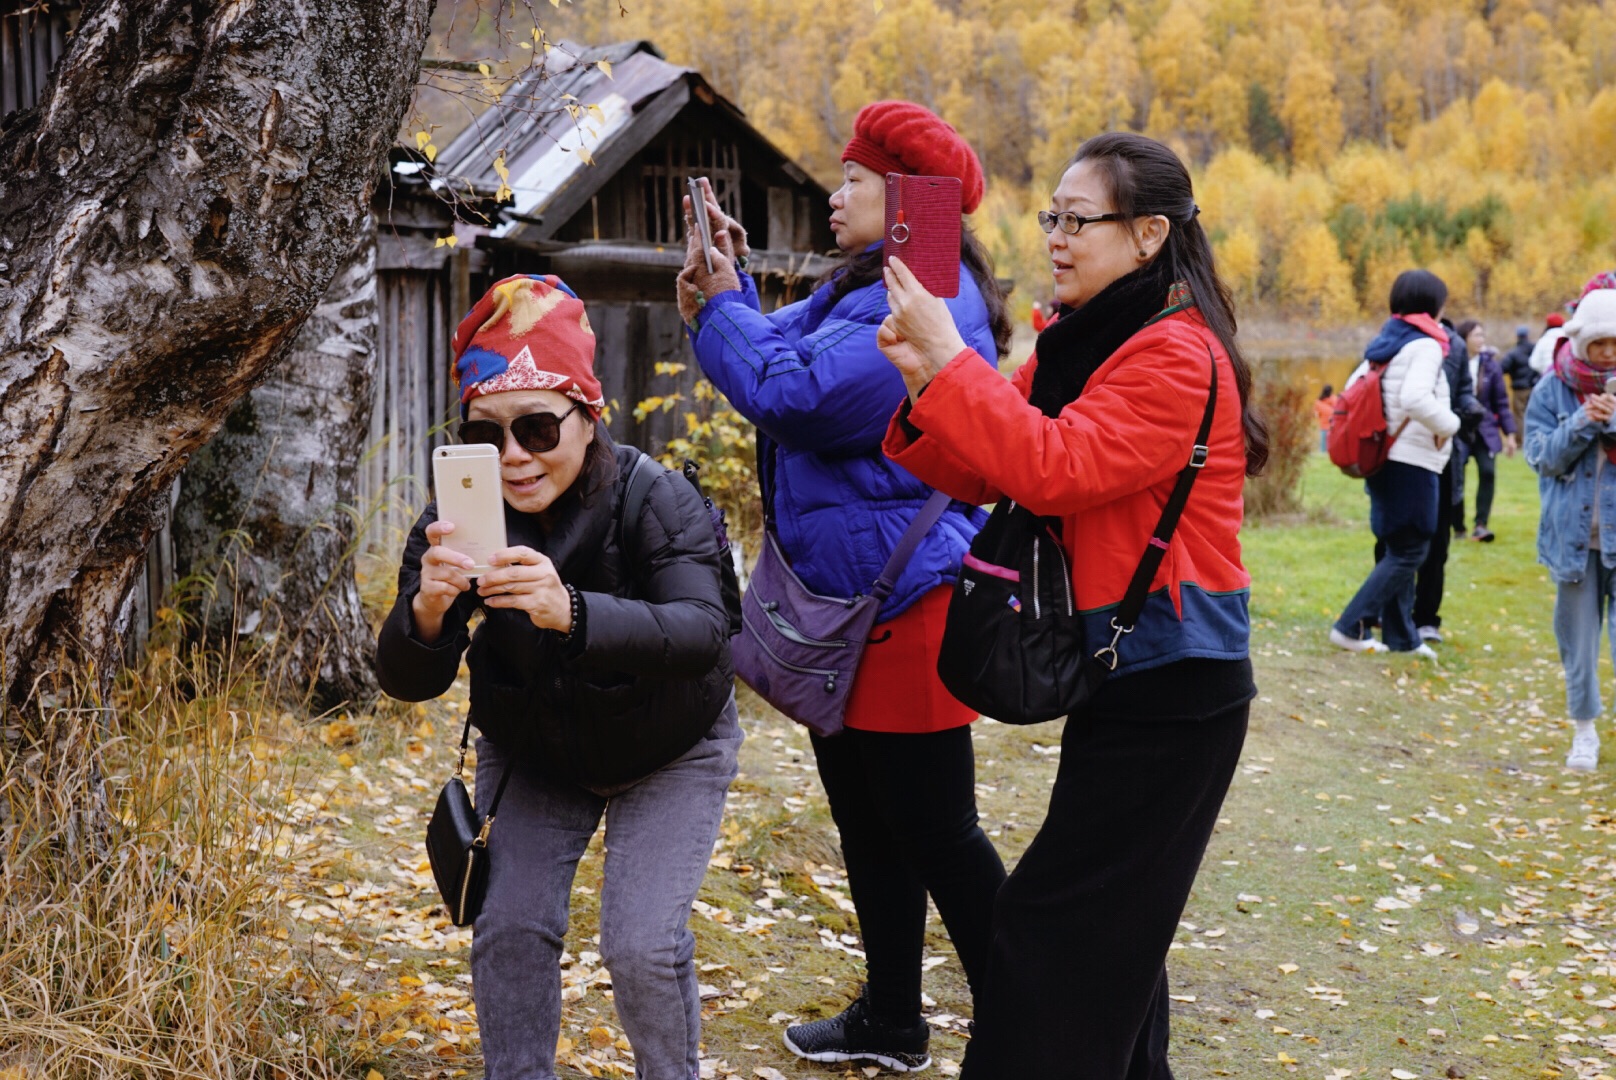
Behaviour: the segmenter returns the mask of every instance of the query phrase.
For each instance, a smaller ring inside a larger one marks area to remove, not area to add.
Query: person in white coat
[[[1330,631],[1331,642],[1344,649],[1360,652],[1411,652],[1434,660],[1436,653],[1419,639],[1412,614],[1416,577],[1438,525],[1438,480],[1449,459],[1460,421],[1450,406],[1450,392],[1443,369],[1448,334],[1438,321],[1448,296],[1445,282],[1427,270],[1409,270],[1399,275],[1390,293],[1390,318],[1365,351],[1365,360],[1347,385],[1366,374],[1371,363],[1387,363],[1381,378],[1388,432],[1397,433],[1384,467],[1365,481],[1371,504],[1371,529],[1385,548],[1385,557],[1377,563]],[[1382,642],[1371,637],[1371,627],[1378,622],[1382,629]]]
[[[1563,328],[1565,319],[1560,312],[1552,312],[1546,318],[1546,331],[1534,346],[1529,358],[1529,366],[1540,377],[1546,375],[1552,366],[1554,356],[1558,343],[1567,337]]]

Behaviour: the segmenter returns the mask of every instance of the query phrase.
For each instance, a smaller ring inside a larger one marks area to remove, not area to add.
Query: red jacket
[[[1210,387],[1209,347],[1218,367],[1218,395],[1207,463],[1198,477],[1135,633],[1121,645],[1120,673],[1191,657],[1242,659],[1248,655],[1250,578],[1241,563],[1239,542],[1246,460],[1240,401],[1231,361],[1215,336],[1194,309],[1173,314],[1138,331],[1094,373],[1081,396],[1053,419],[1026,402],[1037,360],[1033,356],[1007,381],[966,350],[939,373],[907,416],[923,435],[912,442],[895,416],[883,445],[888,456],[924,481],[964,501],[984,505],[1008,496],[1037,513],[1062,517],[1064,542],[1072,558],[1074,592],[1091,640],[1105,632],[1111,611],[1119,604],[1180,471],[1188,461]]]

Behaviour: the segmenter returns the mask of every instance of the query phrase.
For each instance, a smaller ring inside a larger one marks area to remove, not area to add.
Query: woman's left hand
[[[526,613],[536,627],[570,633],[572,628],[571,598],[552,561],[545,555],[525,546],[517,546],[496,551],[489,559],[494,569],[482,575],[477,582],[477,593],[488,607],[518,610]]]
[[[877,345],[902,375],[912,400],[966,345],[944,301],[929,293],[899,258],[893,257],[882,273],[888,289],[889,314],[878,330]]]
[[[1508,457],[1513,457],[1518,448],[1518,443],[1516,435],[1508,433],[1504,433],[1503,438],[1504,453]]]

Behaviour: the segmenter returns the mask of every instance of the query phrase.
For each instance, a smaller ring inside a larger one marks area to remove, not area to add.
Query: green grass
[[[1551,624],[1553,589],[1535,560],[1536,480],[1520,459],[1500,461],[1493,544],[1455,543],[1449,562],[1440,667],[1413,658],[1346,655],[1327,645],[1327,628],[1370,568],[1371,550],[1363,485],[1343,478],[1319,459],[1305,478],[1309,523],[1260,525],[1245,531],[1245,556],[1253,576],[1254,647],[1260,692],[1244,757],[1169,962],[1177,992],[1195,998],[1175,1005],[1175,1061],[1186,1076],[1391,1076],[1599,1076],[1616,1071],[1616,1004],[1605,946],[1613,941],[1610,771],[1582,778],[1559,767],[1570,738]]]

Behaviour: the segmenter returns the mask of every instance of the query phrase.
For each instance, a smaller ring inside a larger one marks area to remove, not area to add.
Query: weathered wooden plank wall
[[[596,367],[607,403],[616,402],[608,427],[614,439],[658,455],[670,440],[686,433],[684,416],[700,373],[675,304],[650,302],[585,303],[597,338]],[[632,416],[635,405],[652,397],[666,397],[681,393],[684,400],[666,412],[654,411],[641,422]],[[677,374],[658,375],[655,370],[660,363],[685,364],[685,369]]]
[[[378,272],[379,352],[370,432],[356,494],[357,504],[366,516],[365,547],[378,552],[399,552],[409,528],[429,497],[432,449],[451,440],[458,409],[449,371],[450,339],[454,326],[451,268],[437,270],[387,269]]]
[[[41,95],[55,61],[66,49],[67,38],[76,19],[77,5],[43,2],[25,3],[21,0],[0,0],[0,116],[34,105]]]

